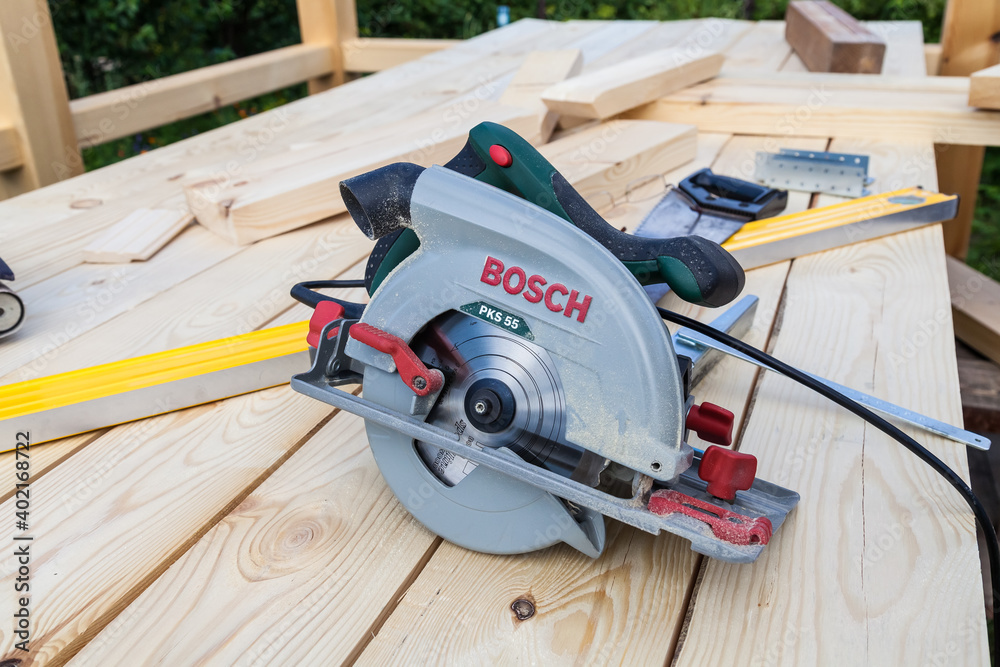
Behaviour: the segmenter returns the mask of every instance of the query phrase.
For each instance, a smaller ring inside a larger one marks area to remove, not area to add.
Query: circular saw
[[[486,122],[474,128],[464,149],[448,165],[427,168],[400,162],[342,182],[340,191],[354,220],[376,243],[363,280],[372,298],[365,307],[317,293],[309,283],[296,286],[292,295],[316,307],[310,325],[313,368],[291,380],[293,389],[365,418],[369,444],[384,478],[402,504],[431,531],[462,547],[495,554],[525,553],[563,542],[595,558],[604,548],[607,517],[653,533],[667,531],[688,538],[696,551],[734,562],[753,562],[799,498],[796,493],[756,478],[756,459],[726,448],[732,441],[733,414],[712,404],[694,404],[692,359],[678,356],[663,321],[642,286],[665,282],[684,299],[713,307],[732,302],[743,288],[743,270],[718,244],[696,237],[660,239],[634,237],[609,226],[538,152],[507,128]],[[686,443],[691,431],[716,444],[701,452]],[[363,387],[360,397],[337,387],[356,383]]]

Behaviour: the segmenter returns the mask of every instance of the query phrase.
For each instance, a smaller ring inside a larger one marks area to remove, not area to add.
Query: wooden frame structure
[[[344,82],[351,74],[381,71],[454,44],[454,40],[359,38],[354,0],[297,0],[297,6],[303,43],[70,101],[67,94],[47,0],[11,0],[0,5],[0,85],[0,200],[83,173],[80,147],[96,145],[215,109],[308,80],[311,95]]]
[[[344,82],[351,74],[380,71],[452,45],[454,40],[359,38],[354,0],[296,0],[303,43],[70,101],[67,95],[47,0],[8,0],[0,8],[0,124],[0,200],[83,173],[80,149],[137,133],[307,80],[312,95]],[[966,76],[1000,61],[1000,48],[992,37],[1000,32],[1000,10],[992,0],[948,0],[942,44],[926,47],[930,74]],[[941,191],[959,193],[963,199],[957,224],[946,225],[946,243],[949,253],[963,258],[967,250],[984,151],[983,146],[936,145]]]

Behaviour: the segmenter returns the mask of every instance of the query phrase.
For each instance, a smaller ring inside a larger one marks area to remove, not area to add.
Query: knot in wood
[[[521,621],[527,620],[533,616],[535,612],[535,608],[533,602],[527,599],[521,598],[516,600],[512,603],[511,608],[518,620]]]

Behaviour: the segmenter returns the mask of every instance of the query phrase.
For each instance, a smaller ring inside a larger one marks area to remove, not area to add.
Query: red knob
[[[687,428],[696,432],[701,439],[711,443],[728,447],[732,444],[733,436],[734,417],[733,413],[719,406],[706,402],[701,405],[693,405],[690,410],[686,419]]]
[[[498,144],[495,144],[489,147],[489,155],[494,162],[501,167],[506,168],[511,166],[513,162],[513,159],[509,151],[504,147]]]
[[[309,331],[307,335],[307,343],[314,348],[318,348],[322,331],[327,324],[335,320],[343,319],[345,312],[344,307],[338,303],[324,300],[317,304],[309,323]],[[332,338],[339,332],[339,326],[329,332],[328,338]]]
[[[751,488],[755,478],[757,463],[755,456],[715,446],[710,446],[704,451],[699,468],[699,476],[708,483],[707,488],[708,492],[714,496],[730,501],[734,499],[737,490],[746,490]]]

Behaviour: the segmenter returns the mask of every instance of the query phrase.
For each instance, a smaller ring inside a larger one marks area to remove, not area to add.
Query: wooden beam
[[[462,40],[437,39],[371,38],[356,38],[344,42],[342,47],[345,71],[364,73],[381,71],[451,47]]]
[[[1000,62],[1000,4],[993,0],[948,0],[942,30],[942,48],[939,74],[946,76],[967,76]],[[937,141],[937,162],[940,184],[961,197],[959,212],[956,218],[945,226],[946,252],[964,259],[969,243],[984,154],[982,147],[970,148],[948,146],[956,142]]]
[[[767,75],[724,72],[715,79],[674,93],[653,103],[626,112],[623,117],[695,124],[703,131],[731,131],[734,127],[747,134],[802,136],[848,136],[893,140],[918,140],[974,146],[1000,145],[1000,112],[971,109],[968,105],[969,79],[956,77],[863,77],[842,74],[784,73]]]
[[[811,72],[863,73],[876,74],[881,72],[887,44],[882,39],[841,8],[825,0],[799,0],[788,3],[785,18],[786,26],[785,35],[786,39]]]
[[[70,115],[68,96],[48,6],[46,0],[5,0],[0,7],[0,118],[17,132],[24,169],[0,173],[0,190],[9,193],[23,192],[50,184],[83,173],[84,169]]]
[[[969,106],[988,109],[1000,110],[1000,64],[975,72],[970,77],[970,85]]]
[[[714,52],[703,52],[692,57],[689,50],[674,48],[661,50],[564,81],[549,88],[541,97],[550,110],[570,116],[595,119],[603,119],[644,104],[660,97],[715,76],[721,68],[725,56]]]
[[[942,48],[941,44],[924,44],[924,51],[926,71],[929,76],[937,76],[940,72],[940,65],[942,54]]]
[[[83,249],[83,260],[88,263],[124,263],[147,260],[169,242],[193,221],[193,215],[185,209],[138,209],[107,230]]]
[[[547,143],[559,119],[559,114],[547,108],[540,97],[552,85],[579,74],[583,66],[582,54],[579,48],[553,51],[534,51],[527,56],[500,98],[501,104],[533,110],[538,114],[539,126],[536,136],[524,136],[531,143],[537,145]]]
[[[334,70],[329,50],[319,45],[295,45],[268,52],[142,83],[76,100],[70,103],[78,140],[84,145],[94,145],[153,128],[307,80],[327,75]]]
[[[956,337],[980,353],[1000,364],[1000,284],[957,259],[950,256],[947,260],[948,279],[950,286],[951,301]]]
[[[329,73],[309,79],[309,94],[313,95],[345,82],[345,63],[344,44],[358,37],[357,18],[355,0],[296,0],[302,44],[322,47],[328,50],[332,67]]]
[[[1000,4],[992,0],[948,0],[945,12],[941,42],[942,50],[940,74],[944,76],[967,76],[975,72],[1000,62]]]
[[[4,128],[0,128],[0,172],[18,168],[23,165],[23,161],[18,134],[14,128],[8,127]]]

